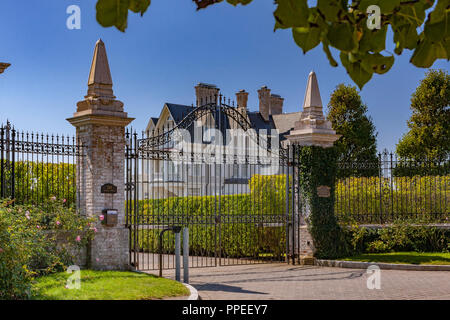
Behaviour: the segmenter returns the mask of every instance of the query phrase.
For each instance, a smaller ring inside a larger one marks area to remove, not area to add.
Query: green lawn
[[[140,300],[161,299],[165,297],[188,296],[190,291],[179,282],[146,274],[131,272],[81,270],[81,289],[70,289],[66,288],[67,281],[71,274],[63,272],[37,278],[33,286],[35,290],[33,299],[38,300]]]
[[[450,265],[450,253],[438,253],[440,252],[432,253],[406,252],[394,252],[392,253],[373,253],[363,254],[342,259],[342,260],[347,261],[377,262],[391,263],[406,264],[418,264],[441,265]]]

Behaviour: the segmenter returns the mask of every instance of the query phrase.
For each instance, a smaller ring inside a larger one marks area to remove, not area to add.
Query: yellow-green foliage
[[[337,181],[336,186],[336,196],[335,211],[338,216],[343,217],[349,217],[360,214],[365,215],[378,215],[381,213],[387,215],[393,215],[398,218],[404,216],[414,214],[426,216],[436,213],[449,216],[450,190],[450,175],[445,176],[423,176],[401,177],[393,177],[392,179],[376,177],[364,178],[351,177]]]
[[[52,196],[56,196],[59,199],[66,199],[66,204],[71,204],[75,203],[76,185],[76,165],[67,163],[49,163],[29,161],[16,161],[14,164],[14,170],[15,192],[14,197],[17,204],[40,204]],[[6,193],[7,197],[12,197],[12,180],[11,178],[12,164],[4,160],[5,171],[4,169],[5,181],[4,189]]]

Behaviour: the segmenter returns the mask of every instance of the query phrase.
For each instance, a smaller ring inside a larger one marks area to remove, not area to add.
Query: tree
[[[424,159],[441,160],[447,159],[450,155],[450,76],[445,70],[431,70],[426,73],[426,77],[421,82],[412,96],[411,103],[412,114],[408,123],[409,131],[402,138],[397,145],[396,152],[400,157],[414,159],[419,161]]]
[[[343,136],[334,144],[338,150],[339,161],[349,163],[357,162],[362,163],[368,163],[369,162],[373,164],[378,162],[376,152],[377,152],[375,127],[370,117],[366,115],[367,107],[362,101],[356,87],[339,84],[332,94],[328,106],[328,118],[337,134],[341,134]],[[367,171],[365,168],[361,173]]]
[[[314,8],[305,0],[275,0],[277,7],[274,13],[275,23],[274,29],[290,29],[295,42],[305,53],[321,44],[330,64],[334,67],[338,66],[329,47],[337,49],[340,53],[340,61],[353,81],[361,88],[371,79],[374,73],[383,74],[389,71],[395,59],[393,54],[384,55],[380,53],[385,51],[388,26],[394,31],[393,40],[396,46],[394,54],[401,55],[404,49],[414,50],[410,62],[417,67],[430,68],[437,59],[450,59],[450,0],[317,0]],[[144,15],[152,0],[97,0],[97,21],[104,27],[114,26],[123,33],[127,27],[128,10]],[[193,0],[199,10],[224,1],[222,0]],[[235,6],[239,4],[247,5],[253,0],[225,0]]]

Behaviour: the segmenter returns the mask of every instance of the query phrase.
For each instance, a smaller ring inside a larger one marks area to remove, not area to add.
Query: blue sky
[[[50,0],[28,1],[2,0],[0,15],[0,61],[13,64],[0,78],[0,123],[10,118],[17,128],[54,133],[73,133],[74,129],[64,120],[74,113],[77,101],[82,100],[87,91],[87,80],[94,46],[97,39],[102,38],[106,45],[117,98],[125,103],[125,109],[135,120],[132,126],[143,130],[150,116],[158,116],[164,102],[187,104],[194,102],[194,85],[199,82],[213,83],[220,87],[224,95],[232,97],[239,89],[245,89],[250,93],[249,104],[251,111],[258,107],[257,90],[264,84],[285,98],[284,111],[291,112],[301,110],[308,73],[313,69],[317,74],[323,102],[326,106],[333,89],[340,83],[353,84],[342,66],[335,68],[330,66],[320,46],[304,55],[293,41],[289,31],[281,30],[273,32],[274,20],[272,14],[275,8],[272,0],[258,0],[245,7],[233,7],[225,2],[197,13],[191,0],[154,0],[144,17],[134,14],[129,16],[129,27],[124,34],[113,28],[104,29],[95,20],[95,0]],[[410,52],[406,52],[397,59],[390,72],[382,76],[376,75],[362,90],[361,95],[377,128],[379,149],[386,148],[393,150],[398,140],[407,129],[406,122],[410,115],[410,97],[427,70],[416,68],[409,63]],[[73,4],[81,6],[82,30],[68,30],[66,8]],[[439,60],[433,67],[448,70],[448,61]],[[394,51],[391,44],[388,52]]]

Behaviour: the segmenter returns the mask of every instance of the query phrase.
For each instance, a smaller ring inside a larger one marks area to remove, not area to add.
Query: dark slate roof
[[[176,124],[178,124],[188,113],[192,112],[195,108],[195,107],[184,105],[168,103],[166,103],[167,106]]]
[[[269,134],[271,129],[277,129],[277,128],[272,115],[269,116],[269,121],[265,122],[260,113],[256,111],[252,112],[247,112],[251,127],[257,131],[265,129]],[[186,115],[195,110],[195,107],[186,105],[174,104],[170,103],[166,103],[166,107],[167,106],[175,122],[175,124],[179,124]],[[231,128],[230,123],[228,117],[220,117],[220,113],[218,109],[217,111],[212,114],[215,120],[216,129],[219,129],[219,118],[222,122],[220,127],[223,135],[223,138],[226,139],[226,130]],[[280,132],[281,136],[281,141],[285,139],[285,135],[289,134],[289,130],[280,130],[285,132]],[[192,127],[187,130],[191,131]]]
[[[159,119],[160,118],[151,117],[151,119],[155,125],[156,125]]]
[[[248,112],[248,117],[251,125],[253,129],[255,129],[257,132],[262,129],[266,129],[268,133],[269,133],[271,129],[275,129],[275,126],[273,121],[272,116],[269,116],[269,121],[266,122],[263,118],[259,112]]]

